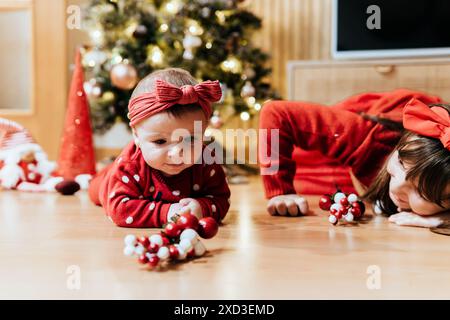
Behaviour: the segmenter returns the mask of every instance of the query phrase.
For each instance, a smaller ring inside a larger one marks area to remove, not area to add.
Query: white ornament
[[[197,256],[199,257],[204,255],[206,251],[206,247],[204,245],[201,241],[199,241],[195,244],[194,248],[195,256]]]
[[[335,203],[331,205],[330,210],[334,210],[339,211],[339,208],[340,210],[342,206],[340,204],[336,203]]]
[[[138,255],[142,255],[145,251],[145,248],[141,245],[139,245],[134,248],[134,252]]]
[[[166,260],[170,257],[170,253],[168,248],[166,247],[162,247],[160,248],[159,249],[157,255],[161,260]]]
[[[181,247],[180,245],[176,244],[175,245],[176,249],[177,247],[178,253],[178,260],[182,260],[186,259],[187,255],[187,254],[186,250]]]
[[[334,202],[336,203],[340,203],[340,200],[346,197],[347,196],[343,193],[341,192],[339,192],[335,194],[334,198]]]
[[[198,241],[198,234],[195,230],[191,229],[186,229],[181,233],[180,238],[181,241],[182,240],[187,239],[193,245],[195,245]],[[180,244],[181,244],[181,242],[180,240]]]
[[[182,248],[187,252],[189,252],[193,247],[192,242],[190,240],[186,239],[182,239],[181,241],[180,239],[179,246]]]
[[[125,256],[131,256],[133,255],[135,251],[135,247],[130,245],[127,245],[124,249],[123,253],[124,253]]]
[[[337,217],[334,215],[330,215],[328,219],[330,223],[335,224],[337,221]]]
[[[352,193],[353,194],[350,194],[347,198],[347,200],[350,202],[348,203],[352,203],[358,201],[358,197],[357,195]]]
[[[152,243],[159,245],[157,246],[162,246],[163,244],[163,240],[161,235],[151,235],[149,239],[151,244]]]
[[[355,219],[354,218],[353,214],[349,212],[350,213],[348,213],[344,216],[346,221],[351,222]]]
[[[130,234],[126,236],[125,235],[124,242],[126,246],[134,246],[136,244],[136,240],[137,240],[135,235]]]

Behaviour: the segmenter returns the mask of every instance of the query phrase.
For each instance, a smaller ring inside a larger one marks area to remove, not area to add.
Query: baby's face
[[[437,204],[429,201],[420,196],[417,185],[411,181],[406,180],[406,176],[408,168],[407,164],[402,163],[400,159],[397,151],[395,151],[388,161],[387,170],[391,177],[390,181],[389,190],[390,197],[394,204],[402,211],[412,211],[420,215],[430,215],[445,211],[450,209],[450,201],[446,201],[443,203],[445,210]],[[450,193],[450,184],[445,192]]]
[[[205,114],[200,110],[194,110],[194,111],[183,115],[181,118],[177,118],[170,114],[165,112],[158,113],[140,122],[133,131],[136,143],[139,147],[147,164],[167,176],[175,175],[195,164],[198,159],[203,155],[201,150],[203,135],[207,125]]]

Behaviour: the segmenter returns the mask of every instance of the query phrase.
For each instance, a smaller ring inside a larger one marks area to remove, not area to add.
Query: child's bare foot
[[[267,205],[268,212],[272,215],[285,215],[296,216],[308,213],[309,209],[308,203],[305,198],[299,195],[295,194],[288,194],[286,195],[282,195],[276,196],[270,199]]]

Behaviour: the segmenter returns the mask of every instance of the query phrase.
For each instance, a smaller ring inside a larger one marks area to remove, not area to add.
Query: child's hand
[[[309,209],[308,203],[307,203],[306,199],[299,195],[295,194],[289,194],[283,195],[276,196],[270,199],[267,205],[268,212],[272,215],[285,215],[289,214],[291,216],[296,216],[308,213]]]
[[[179,204],[182,206],[179,213],[182,214],[186,212],[189,212],[194,215],[199,219],[203,218],[201,205],[198,201],[192,198],[184,198],[179,201]]]
[[[180,213],[182,206],[180,203],[173,203],[172,205],[171,203],[167,216],[167,222],[168,222],[172,221],[172,217]]]
[[[429,228],[436,227],[442,224],[445,221],[441,217],[435,216],[421,216],[416,214],[412,212],[408,212],[402,211],[402,212],[389,216],[389,221],[398,225],[404,226],[423,227]]]

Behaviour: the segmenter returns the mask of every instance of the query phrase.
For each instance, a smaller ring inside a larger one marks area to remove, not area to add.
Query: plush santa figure
[[[0,118],[0,187],[4,189],[15,189],[23,191],[56,191],[55,186],[64,180],[63,178],[54,176],[56,168],[56,163],[48,160],[47,155],[24,127],[10,120]]]

